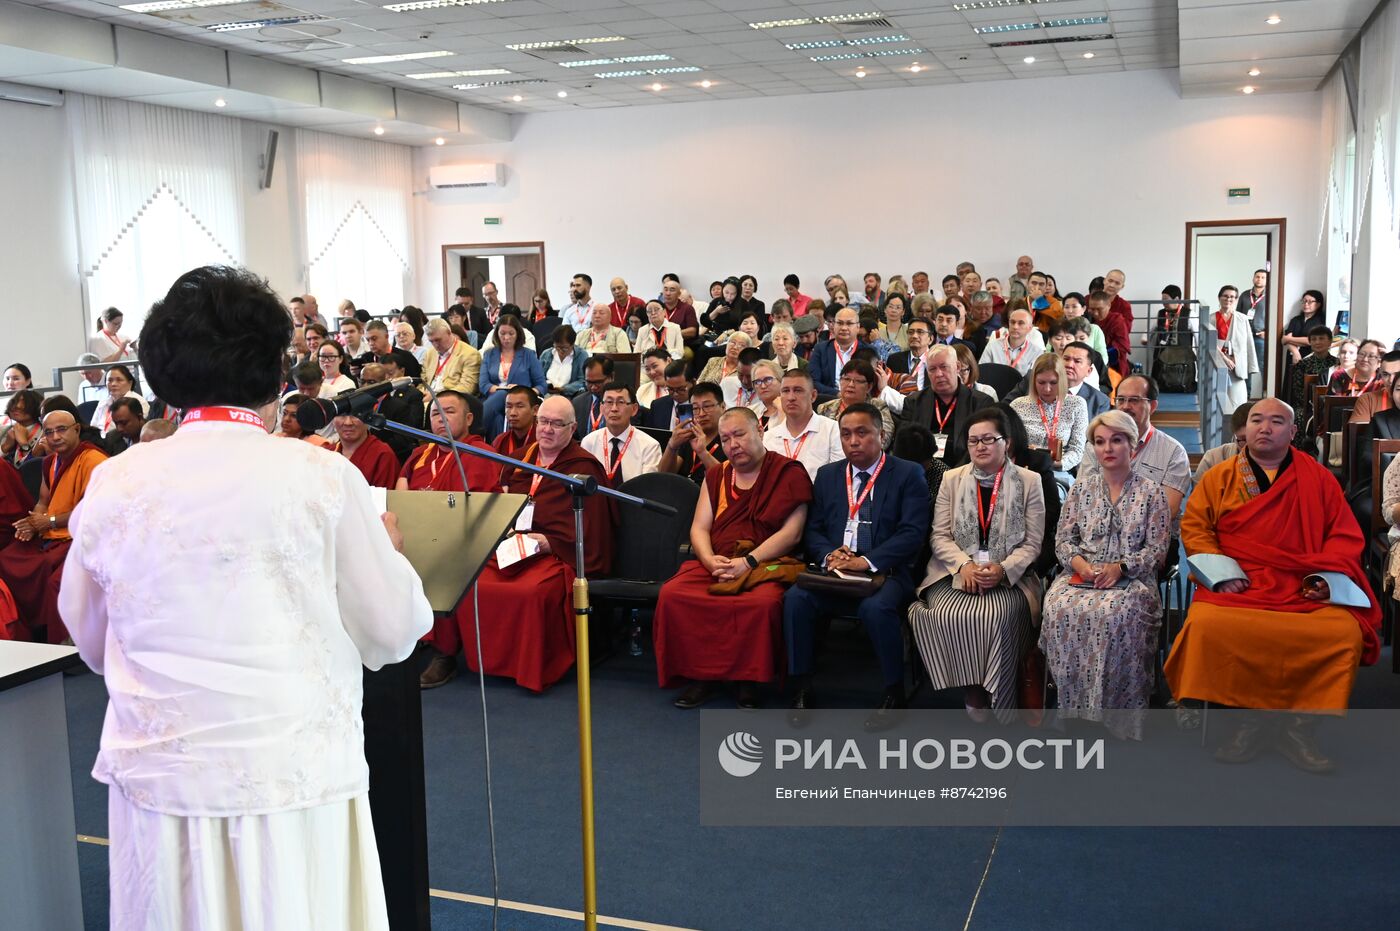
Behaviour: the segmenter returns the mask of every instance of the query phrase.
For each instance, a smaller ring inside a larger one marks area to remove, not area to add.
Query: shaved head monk
[[[1366,541],[1337,482],[1324,466],[1290,448],[1296,430],[1293,410],[1278,399],[1265,398],[1249,411],[1244,452],[1209,470],[1189,498],[1180,534],[1188,555],[1211,554],[1232,558],[1244,576],[1198,587],[1183,628],[1175,642],[1165,671],[1174,696],[1252,710],[1242,715],[1236,732],[1215,754],[1224,763],[1244,763],[1255,757],[1269,736],[1288,761],[1308,772],[1325,772],[1334,767],[1314,741],[1313,728],[1320,714],[1339,715],[1347,708],[1358,664],[1373,664],[1379,656],[1380,612],[1360,563]],[[1346,607],[1329,601],[1347,578],[1370,599],[1367,607]],[[1285,715],[1259,716],[1257,709],[1284,711]]]
[[[575,560],[575,533],[571,493],[565,484],[508,466],[503,470],[502,483],[507,493],[528,495],[529,501],[498,553],[508,546],[536,552],[502,567],[496,556],[489,560],[478,581],[479,602],[484,608],[481,619],[481,643],[485,674],[508,676],[525,688],[539,693],[560,679],[574,663],[574,620],[572,594]],[[555,395],[542,401],[535,420],[536,440],[519,456],[523,462],[566,474],[590,476],[605,484],[606,476],[603,466],[574,440],[575,416],[570,399]],[[597,495],[586,498],[584,517],[584,568],[590,577],[605,574],[611,562],[614,517],[609,499]],[[468,598],[458,612],[460,643],[475,644],[475,612]],[[464,650],[468,667],[476,669],[476,649]]]

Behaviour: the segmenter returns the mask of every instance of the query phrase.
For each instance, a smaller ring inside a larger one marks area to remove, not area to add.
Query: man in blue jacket
[[[930,529],[930,498],[923,470],[918,465],[883,453],[881,446],[881,417],[878,410],[867,403],[850,405],[840,416],[839,428],[845,460],[818,468],[803,538],[806,561],[830,570],[875,573],[886,579],[868,598],[838,597],[797,587],[790,588],[784,598],[784,631],[795,690],[790,721],[800,727],[804,710],[814,707],[812,684],[813,655],[818,625],[828,617],[855,614],[870,636],[882,670],[885,689],[879,708],[867,721],[867,729],[881,729],[894,723],[893,709],[905,707],[903,616],[914,590],[913,564]]]
[[[808,360],[808,367],[819,396],[835,396],[839,394],[838,380],[842,369],[853,358],[856,351],[869,347],[868,343],[858,342],[858,331],[859,317],[855,309],[843,308],[835,313],[830,340],[817,341]]]

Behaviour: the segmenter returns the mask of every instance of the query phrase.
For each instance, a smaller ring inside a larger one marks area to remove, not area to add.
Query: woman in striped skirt
[[[971,463],[948,472],[937,496],[931,534],[932,556],[909,617],[918,647],[934,689],[964,687],[965,704],[973,720],[986,720],[991,709],[1004,721],[1015,716],[1019,660],[1034,643],[1042,594],[1041,582],[1032,567],[1039,555],[1044,531],[1045,506],[1040,476],[1012,463],[1012,441],[1004,410],[986,407],[969,418],[967,442]]]

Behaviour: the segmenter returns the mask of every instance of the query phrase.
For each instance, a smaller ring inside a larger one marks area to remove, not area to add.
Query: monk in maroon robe
[[[370,485],[387,489],[394,488],[400,469],[398,459],[388,444],[369,433],[367,426],[360,418],[350,415],[345,415],[334,418],[335,429],[339,438],[333,449],[346,457],[362,474]]]
[[[540,401],[534,389],[527,385],[517,385],[507,390],[504,408],[504,418],[505,430],[494,439],[493,446],[497,452],[519,458],[536,440],[534,425]]]
[[[396,491],[417,491],[462,492],[463,488],[455,452],[436,444],[427,443],[415,448],[400,471],[395,487]],[[420,680],[420,688],[436,688],[449,682],[457,673],[456,656],[462,649],[460,633],[460,605],[458,612],[435,615],[433,631],[421,640],[431,648],[432,657]],[[438,404],[431,407],[431,427],[438,435],[451,435],[456,442],[489,450],[490,446],[482,438],[471,433],[474,417],[465,396],[453,390],[445,390],[437,394]],[[461,458],[471,493],[497,493],[501,486],[501,466],[493,461],[463,453]],[[445,427],[438,408],[447,417]]]
[[[530,496],[532,502],[522,517],[529,517],[528,529],[523,520],[517,520],[517,530],[543,546],[540,553],[501,569],[493,555],[477,581],[477,594],[481,609],[481,645],[485,674],[508,676],[529,690],[541,692],[564,676],[575,661],[575,629],[572,592],[575,560],[575,536],[571,494],[565,485],[515,469],[506,469],[505,491]],[[521,456],[522,461],[563,473],[591,476],[604,484],[604,467],[572,439],[576,421],[570,400],[557,395],[542,402],[536,422],[537,443]],[[611,563],[614,514],[608,498],[592,495],[585,503],[585,569],[589,576],[605,575]],[[477,670],[475,615],[470,591],[457,612],[460,639],[468,667]]]
[[[16,522],[30,513],[34,506],[34,501],[23,481],[18,469],[7,460],[0,460],[0,521],[3,525],[13,527]],[[14,540],[13,535],[0,533],[0,551]]]
[[[803,465],[765,449],[757,418],[748,408],[732,408],[721,415],[719,436],[728,460],[721,468],[708,470],[689,535],[696,561],[688,562],[662,588],[654,616],[653,635],[660,685],[665,688],[681,678],[697,680],[674,701],[677,707],[694,708],[714,695],[717,679],[738,682],[740,708],[757,706],[757,683],[776,679],[783,653],[782,603],[786,585],[769,580],[735,595],[709,595],[711,585],[735,579],[762,563],[796,553],[800,549],[807,508],[812,498],[812,485]],[[738,556],[741,540],[754,546],[745,557]]]

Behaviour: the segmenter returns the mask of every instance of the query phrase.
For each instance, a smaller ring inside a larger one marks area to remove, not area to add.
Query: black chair
[[[979,364],[979,375],[978,380],[995,391],[999,400],[1005,398],[1020,382],[1023,376],[1018,370],[1011,366],[993,363]]]
[[[679,512],[673,517],[618,502],[619,523],[614,534],[615,545],[611,575],[607,578],[590,579],[589,593],[594,605],[610,607],[618,603],[636,606],[654,606],[663,583],[676,574],[683,560],[682,545],[688,544],[690,528],[701,488],[688,478],[673,473],[646,473],[623,483],[620,491],[670,505]]]
[[[25,460],[18,468],[21,477],[32,498],[37,502],[39,498],[44,475],[44,469],[45,457],[32,457]]]
[[[78,418],[80,422],[85,425],[91,425],[91,421],[99,402],[96,400],[88,400],[77,405]]]
[[[639,386],[642,369],[641,364],[641,355],[634,353],[592,353],[589,358],[603,358],[612,359],[614,366],[613,380],[621,384],[630,385],[635,393]]]
[[[537,354],[542,352],[551,345],[553,332],[561,325],[561,319],[556,315],[550,315],[536,321],[530,325],[530,330],[535,340]]]

